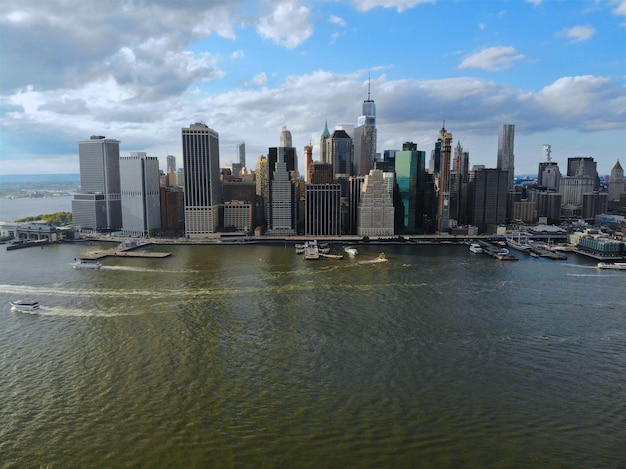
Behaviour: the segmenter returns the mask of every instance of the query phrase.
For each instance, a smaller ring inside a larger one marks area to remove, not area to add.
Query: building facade
[[[108,139],[103,136],[93,136],[88,140],[78,142],[81,189],[81,193],[75,195],[72,201],[72,212],[74,225],[82,230],[105,231],[119,230],[122,226],[121,193],[120,183],[119,152],[120,141],[113,139]]]
[[[392,197],[385,186],[383,175],[383,171],[372,169],[365,178],[362,188],[360,202],[358,208],[358,236],[379,237],[394,236],[394,209]]]
[[[502,171],[498,169],[488,169],[482,168],[473,171],[473,178],[470,182],[469,192],[470,198],[471,223],[479,228],[480,233],[486,233],[496,226],[506,224],[507,197],[509,184],[509,175],[507,171]]]
[[[219,151],[219,133],[202,123],[195,123],[186,128],[182,128],[182,139],[185,199],[185,233],[187,238],[200,238],[216,232],[219,225],[219,207],[221,200]]]
[[[403,150],[396,152],[395,161],[395,167],[396,179],[402,203],[402,207],[398,207],[402,221],[402,232],[406,234],[423,233],[424,198],[425,180],[425,151],[417,151],[417,146],[410,142],[403,144]]]
[[[304,234],[308,236],[337,236],[342,234],[341,217],[341,188],[339,184],[307,184],[305,188],[305,201]]]
[[[514,145],[515,125],[511,124],[504,124],[499,127],[497,158],[497,169],[503,171],[507,171],[509,177],[508,186],[508,191],[513,192],[515,188],[514,179]]]
[[[146,236],[151,231],[161,229],[159,169],[159,158],[147,156],[144,152],[131,152],[131,156],[120,158],[120,172],[121,194],[122,217],[123,233],[130,236]]]

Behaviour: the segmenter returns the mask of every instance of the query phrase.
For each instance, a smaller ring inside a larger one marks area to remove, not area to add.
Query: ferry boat
[[[480,244],[476,243],[472,243],[469,248],[470,252],[476,253],[478,253],[476,254],[484,252]]]
[[[622,270],[626,270],[626,262],[599,262],[597,265],[598,268],[603,269]]]
[[[30,312],[39,310],[40,306],[38,302],[32,302],[20,300],[10,302],[11,306],[11,311],[16,312],[14,311]]]
[[[95,270],[100,269],[102,268],[102,264],[96,261],[87,260],[83,259],[79,259],[79,260],[74,262],[72,265],[74,269],[90,269]]]

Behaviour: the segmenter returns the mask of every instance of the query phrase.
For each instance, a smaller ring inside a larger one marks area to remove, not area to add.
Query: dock
[[[165,258],[171,256],[171,253],[167,252],[156,252],[141,250],[137,250],[141,247],[144,247],[152,243],[145,243],[145,244],[130,246],[126,246],[120,245],[114,248],[101,251],[94,251],[81,257],[82,260],[89,260],[93,261],[102,259],[108,257],[116,257],[145,258]]]

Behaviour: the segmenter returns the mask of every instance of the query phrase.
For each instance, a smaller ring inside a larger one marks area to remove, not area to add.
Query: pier
[[[171,253],[167,252],[156,252],[141,250],[137,250],[141,247],[145,247],[153,243],[143,243],[145,244],[127,246],[121,245],[117,246],[117,247],[101,251],[94,251],[81,257],[82,260],[89,260],[93,261],[102,259],[108,257],[117,257],[146,258],[165,258],[171,256]]]

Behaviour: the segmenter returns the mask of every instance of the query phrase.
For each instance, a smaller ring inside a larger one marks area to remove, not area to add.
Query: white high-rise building
[[[107,231],[116,230],[122,227],[120,184],[119,153],[120,140],[108,139],[103,136],[93,136],[88,140],[78,142],[81,189],[81,193],[75,195],[72,201],[73,224],[82,230]]]
[[[186,128],[182,128],[182,142],[185,196],[185,232],[187,238],[200,238],[216,232],[219,224],[219,206],[221,200],[219,151],[219,133],[202,123],[195,123]]]
[[[120,158],[120,171],[121,193],[122,216],[123,232],[130,236],[147,236],[151,230],[157,230],[161,228],[159,173],[159,163],[157,157],[149,157],[143,152],[131,152],[131,156]]]
[[[360,201],[358,207],[358,236],[394,236],[394,209],[392,197],[385,184],[383,170],[370,170],[369,175],[366,176],[362,187]]]
[[[515,125],[511,124],[504,124],[500,126],[498,140],[497,169],[504,171],[508,171],[509,182],[508,187],[508,191],[511,192],[515,190],[514,177],[514,143]]]

